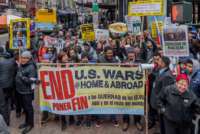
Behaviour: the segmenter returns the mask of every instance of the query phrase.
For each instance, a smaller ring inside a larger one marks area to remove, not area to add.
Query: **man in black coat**
[[[114,56],[114,50],[112,46],[107,45],[106,47],[105,45],[104,51],[104,55],[100,57],[99,58],[98,60],[97,58],[97,63],[118,63],[119,62]]]
[[[21,64],[19,68],[18,69],[17,74],[15,79],[16,81],[16,89],[20,96],[23,108],[25,112],[25,123],[19,126],[20,129],[25,128],[22,134],[26,134],[27,133],[33,128],[34,124],[34,114],[33,110],[32,101],[34,97],[34,91],[37,74],[36,69],[36,67],[31,58],[32,58],[31,53],[28,51],[26,51],[22,53]]]
[[[135,50],[131,47],[129,47],[125,50],[127,51],[128,57],[126,61],[125,62],[125,66],[128,67],[132,67],[137,66],[136,64],[138,63],[135,58]],[[141,116],[139,115],[135,115],[133,116],[134,118],[134,122],[136,126],[136,128],[140,131],[144,130],[143,129],[143,127],[141,123]],[[127,131],[129,126],[130,120],[130,119],[129,115],[123,115],[123,124],[122,129],[123,131]]]
[[[160,58],[158,62],[158,66],[159,70],[154,83],[153,84],[153,89],[151,93],[151,97],[150,100],[151,106],[153,109],[158,111],[157,101],[159,93],[164,89],[162,88],[166,88],[165,87],[174,83],[174,77],[171,72],[169,68],[170,63],[170,59],[167,57],[164,56]],[[158,116],[160,117],[160,128],[161,134],[165,134],[164,124],[162,115]]]
[[[0,114],[2,114],[6,123],[9,125],[10,115],[10,110],[11,100],[13,85],[14,78],[16,67],[15,61],[8,53],[4,53],[4,50],[1,46],[0,49],[0,91],[1,89],[0,98],[1,98],[0,105]]]
[[[156,51],[153,55],[153,62],[155,66],[154,68],[148,77],[149,83],[149,92],[148,97],[149,95],[148,99],[149,103],[150,104],[150,99],[153,88],[154,83],[157,75],[159,71],[158,64],[158,62],[161,57],[161,55],[157,52]],[[149,105],[149,119],[148,124],[149,122],[148,126],[150,130],[153,126],[154,126],[156,121],[157,111],[152,108],[151,105]]]

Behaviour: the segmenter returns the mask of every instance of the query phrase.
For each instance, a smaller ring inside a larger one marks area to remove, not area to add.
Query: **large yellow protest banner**
[[[128,16],[162,16],[164,13],[164,0],[148,0],[146,1],[141,1],[133,2],[129,2],[128,11]]]
[[[80,26],[81,31],[82,35],[82,40],[85,41],[94,41],[95,39],[95,33],[93,24],[84,24]]]
[[[37,9],[36,16],[36,22],[41,22],[46,23],[50,22],[51,23],[56,23],[56,10],[54,9],[39,9],[38,11]]]
[[[43,68],[39,69],[39,79],[41,80],[40,89],[40,107],[41,111],[47,111],[58,114],[70,115],[89,114],[129,114],[144,115],[144,102],[145,94],[144,96],[145,82],[145,77],[144,72],[138,71],[136,67],[119,67],[97,66],[79,66],[81,67],[65,68]]]

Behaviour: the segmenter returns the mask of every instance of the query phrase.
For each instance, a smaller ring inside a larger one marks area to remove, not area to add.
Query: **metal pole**
[[[146,131],[145,129],[146,133],[147,134],[148,134],[148,83],[147,85],[148,79],[148,75],[146,70],[145,69],[145,73],[146,79],[145,77],[146,81],[146,112],[145,110],[146,116],[145,114],[146,118],[145,120],[146,124],[145,127],[146,125]]]

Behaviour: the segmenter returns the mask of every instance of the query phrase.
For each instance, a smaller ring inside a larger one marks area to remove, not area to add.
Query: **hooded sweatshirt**
[[[193,65],[193,72],[191,74],[187,74],[187,75],[189,79],[190,81],[191,79],[200,68],[200,65],[198,61],[194,59],[192,59]]]
[[[193,62],[193,72],[190,74],[188,74],[188,78],[190,79],[190,83],[189,87],[192,92],[198,97],[200,97],[200,74],[199,67],[200,69],[199,64],[200,63],[196,60],[192,60]]]
[[[92,54],[93,59],[97,59],[97,55],[95,50],[93,49],[91,45],[88,45],[89,49],[88,51],[84,50],[83,51],[82,53],[86,52],[90,57]]]

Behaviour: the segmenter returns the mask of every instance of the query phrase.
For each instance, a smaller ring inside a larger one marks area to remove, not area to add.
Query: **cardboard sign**
[[[49,47],[53,47],[56,48],[58,53],[61,51],[59,50],[62,50],[65,44],[65,41],[63,39],[50,37],[49,36],[45,36],[44,39],[44,43],[47,48]]]
[[[109,24],[109,29],[111,33],[123,34],[127,33],[128,29],[127,31],[127,25],[124,23],[114,23],[110,25]]]
[[[109,31],[105,29],[95,29],[95,36],[97,41],[99,41],[102,37],[106,39],[107,41],[109,38]]]
[[[164,48],[163,46],[164,54],[165,56],[182,57],[189,56],[189,52],[188,35],[188,29],[186,25],[176,26],[173,25],[171,26],[172,25],[163,27],[163,40]]]
[[[95,35],[94,28],[93,24],[84,24],[80,26],[81,31],[82,35],[82,40],[85,41],[94,41],[95,39]]]
[[[148,0],[146,1],[141,1],[133,2],[129,2],[128,12],[128,16],[162,16],[164,13],[164,0]]]
[[[97,29],[99,24],[98,16],[98,12],[93,12],[93,19],[94,29]]]
[[[10,49],[29,49],[30,47],[30,19],[28,18],[25,18],[21,19],[14,19],[10,21]]]
[[[137,71],[137,68],[127,67],[112,67],[108,68],[108,66],[81,66],[83,67],[63,68],[53,68],[39,69],[39,79],[41,80],[39,92],[40,94],[40,111],[48,111],[52,113],[64,115],[102,114],[125,114],[140,115],[144,115],[144,102],[145,94],[144,96],[145,80],[145,76],[144,72]]]
[[[126,16],[125,18],[128,30],[128,33],[139,34],[141,33],[141,17],[137,16]]]

